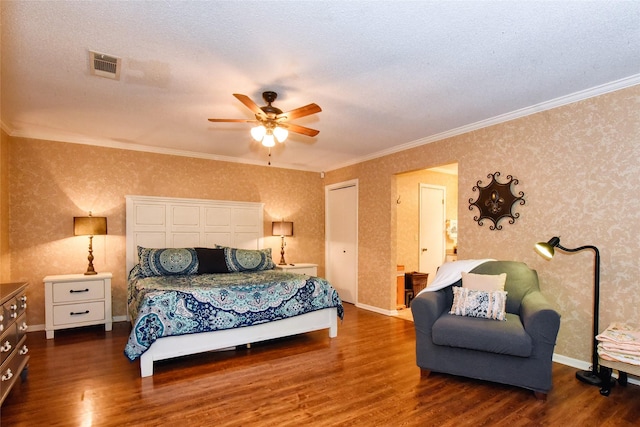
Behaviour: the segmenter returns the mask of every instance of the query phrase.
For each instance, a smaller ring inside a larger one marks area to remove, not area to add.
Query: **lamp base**
[[[576,372],[576,378],[582,382],[589,385],[598,386],[602,386],[602,381],[600,377],[596,373],[591,370],[580,371]]]

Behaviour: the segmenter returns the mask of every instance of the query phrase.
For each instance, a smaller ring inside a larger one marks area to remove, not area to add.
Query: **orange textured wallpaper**
[[[112,271],[113,316],[124,316],[126,300],[125,263],[125,195],[144,195],[261,202],[265,204],[265,247],[273,248],[274,260],[279,261],[280,238],[271,236],[271,221],[283,218],[294,222],[295,235],[287,239],[287,262],[311,262],[319,264],[319,274],[324,274],[324,194],[319,174],[315,173],[208,160],[47,141],[11,138],[10,149],[10,218],[11,280],[27,280],[31,283],[28,293],[30,301],[28,316],[30,325],[44,325],[44,297],[42,279],[48,275],[83,273],[87,268],[88,236],[72,236],[73,217],[86,215],[89,210],[97,216],[107,216],[109,235],[94,237],[94,265],[97,272]]]
[[[6,282],[11,280],[10,267],[9,227],[9,138],[4,131],[0,131],[0,281]]]
[[[563,245],[570,248],[585,245],[597,245],[601,254],[601,308],[600,323],[603,329],[612,321],[621,320],[640,325],[640,239],[640,198],[638,194],[640,182],[640,86],[635,86],[390,155],[326,173],[325,185],[352,179],[359,179],[359,303],[392,310],[395,304],[397,218],[395,204],[398,195],[394,180],[396,174],[458,162],[459,169],[458,206],[458,254],[461,259],[489,257],[522,261],[538,271],[542,290],[562,314],[556,353],[583,361],[590,360],[593,283],[593,252],[587,251],[572,254],[558,253],[552,261],[545,261],[533,251],[534,243],[559,235]],[[513,225],[506,223],[502,231],[492,231],[487,224],[480,226],[472,219],[476,212],[469,210],[469,199],[478,197],[471,189],[479,179],[488,184],[487,175],[500,171],[504,179],[509,173],[520,180],[517,189],[524,192],[526,204],[515,209],[522,215]]]

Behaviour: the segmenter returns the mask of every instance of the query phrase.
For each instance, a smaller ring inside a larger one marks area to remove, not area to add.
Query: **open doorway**
[[[400,289],[401,278],[405,273],[421,272],[421,255],[430,253],[421,246],[421,230],[432,229],[441,238],[444,248],[444,252],[432,251],[438,259],[430,261],[437,267],[446,261],[454,261],[457,256],[458,175],[458,164],[454,163],[433,168],[403,173],[396,176],[396,218],[397,222],[396,237],[396,247],[398,271],[397,294],[397,307],[401,316],[410,315],[409,310],[402,310],[410,303],[404,289]],[[420,190],[426,186],[443,188],[443,198],[441,207],[442,215],[434,215],[433,224],[429,224],[429,220],[423,216],[421,221]],[[435,272],[430,272],[427,283],[433,280]]]

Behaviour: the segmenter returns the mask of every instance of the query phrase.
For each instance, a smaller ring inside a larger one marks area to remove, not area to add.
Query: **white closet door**
[[[357,303],[357,264],[358,260],[357,247],[357,232],[358,220],[357,213],[358,199],[357,180],[326,187],[326,275],[328,280],[337,291],[343,301],[355,304]]]

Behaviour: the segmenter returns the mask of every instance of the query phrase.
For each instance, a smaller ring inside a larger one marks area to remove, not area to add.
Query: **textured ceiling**
[[[261,92],[270,89],[280,94],[274,105],[286,111],[315,101],[323,112],[293,122],[320,130],[318,137],[293,136],[273,150],[272,165],[322,171],[423,143],[464,130],[517,116],[592,94],[640,83],[640,1],[513,2],[373,1],[242,1],[135,1],[45,2],[1,1],[1,117],[3,129],[12,135],[267,164],[267,150],[251,140],[247,123],[208,123],[207,118],[253,118],[252,113],[231,95],[242,92],[262,105]],[[89,75],[89,49],[123,58],[119,82]]]

